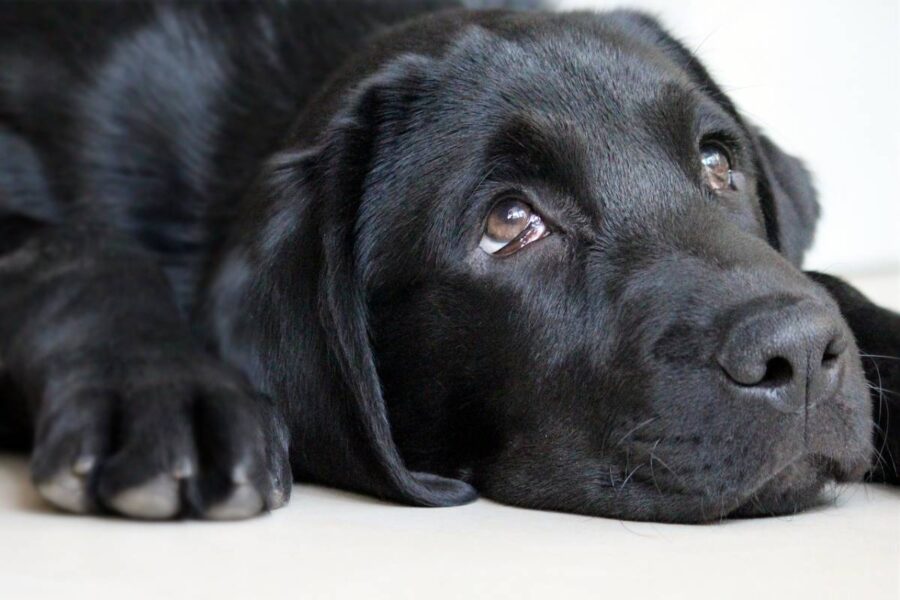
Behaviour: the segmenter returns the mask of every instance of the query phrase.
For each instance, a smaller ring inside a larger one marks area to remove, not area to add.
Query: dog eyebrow
[[[517,114],[507,120],[492,137],[488,146],[488,159],[492,162],[508,162],[523,175],[544,179],[564,187],[571,187],[583,170],[586,152],[585,143],[577,134],[574,125],[564,120],[524,114]]]
[[[584,206],[576,199],[591,198],[591,187],[587,172],[589,157],[587,142],[579,132],[577,126],[567,119],[524,113],[519,113],[509,117],[490,139],[486,152],[487,161],[493,168],[493,177],[526,180],[538,180],[560,192],[561,196],[575,199],[574,209],[589,216],[595,212],[592,206]]]

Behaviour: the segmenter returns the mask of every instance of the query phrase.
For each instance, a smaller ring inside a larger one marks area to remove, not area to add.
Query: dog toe
[[[87,488],[87,478],[83,475],[79,474],[74,470],[63,470],[36,485],[38,493],[47,501],[58,508],[71,513],[87,513],[91,507],[91,503]]]
[[[107,501],[109,507],[121,515],[138,519],[155,520],[172,519],[179,514],[181,506],[179,481],[171,475],[161,474],[138,486],[123,490]]]
[[[40,417],[30,468],[33,481],[39,494],[52,505],[62,510],[74,513],[86,513],[95,510],[97,506],[93,494],[93,489],[99,457],[103,456],[108,445],[108,402],[101,396],[81,395],[69,400],[74,410],[70,412],[59,410],[49,411]]]
[[[206,510],[205,517],[212,520],[236,520],[245,519],[257,515],[265,509],[265,505],[262,495],[250,483],[237,485],[226,499],[217,503]]]
[[[276,487],[269,496],[268,505],[269,510],[276,510],[281,508],[288,504],[290,497],[290,489],[286,491]]]

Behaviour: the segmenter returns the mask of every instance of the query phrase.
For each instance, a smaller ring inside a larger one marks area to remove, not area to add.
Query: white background
[[[113,600],[235,598],[493,599],[712,598],[760,598],[897,600],[900,596],[900,488],[843,485],[834,504],[789,517],[729,521],[708,527],[629,522],[504,507],[483,500],[464,507],[445,509],[407,508],[332,490],[296,485],[292,504],[268,516],[240,523],[146,523],[63,516],[52,512],[35,496],[24,458],[0,457],[0,598]],[[785,147],[805,157],[818,175],[826,216],[812,266],[850,271],[900,268],[898,197],[898,33],[896,5],[885,1],[757,2],[642,0],[639,4],[659,12],[670,28],[694,47],[743,108]],[[900,310],[900,286],[882,294],[886,302]]]
[[[695,52],[748,118],[764,128],[781,147],[803,158],[815,176],[823,211],[816,243],[806,262],[808,267],[844,274],[864,274],[900,270],[900,90],[900,25],[897,0],[761,0],[749,1],[715,0],[562,0],[555,3],[563,9],[632,7],[644,9],[659,17],[668,30]]]

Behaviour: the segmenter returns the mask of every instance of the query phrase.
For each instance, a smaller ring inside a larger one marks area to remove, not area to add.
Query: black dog
[[[900,355],[900,316],[876,308],[840,281],[798,270],[819,213],[806,170],[743,119],[695,58],[646,15],[447,10],[444,2],[296,2],[164,4],[2,4],[0,18],[0,433],[4,446],[31,447],[34,482],[46,500],[72,512],[107,511],[138,518],[240,518],[285,504],[292,478],[335,485],[414,505],[441,506],[471,501],[476,491],[510,504],[624,518],[687,522],[798,511],[815,502],[826,483],[865,477],[897,482],[899,361],[860,355]],[[863,365],[875,390],[875,416]]]

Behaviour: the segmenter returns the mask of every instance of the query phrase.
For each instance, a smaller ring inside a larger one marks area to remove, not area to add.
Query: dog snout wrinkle
[[[739,318],[727,331],[716,358],[734,392],[749,399],[763,400],[782,413],[796,413],[832,396],[839,386],[842,369],[842,357],[848,345],[839,318],[825,307],[809,302],[803,301],[774,312],[757,308],[738,312]]]

